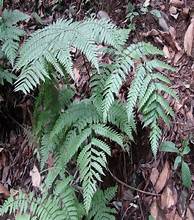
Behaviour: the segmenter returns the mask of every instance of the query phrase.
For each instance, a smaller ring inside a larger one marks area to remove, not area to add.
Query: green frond
[[[1,50],[2,50],[13,67],[14,63],[14,62],[17,56],[18,48],[19,50],[19,45],[20,37],[22,37],[25,33],[23,30],[16,26],[19,21],[23,21],[30,17],[27,16],[27,15],[17,10],[11,11],[5,9],[2,14],[2,19],[0,25],[0,40],[2,44]]]
[[[158,91],[160,91],[165,92],[165,93],[170,95],[171,96],[176,99],[178,99],[177,96],[176,92],[172,89],[163,83],[162,82],[159,82],[155,83],[155,85]]]
[[[115,64],[112,65],[112,72],[106,81],[103,90],[104,90],[103,95],[103,104],[102,102],[103,116],[104,120],[106,120],[109,112],[109,110],[115,99],[115,96],[118,96],[119,92],[120,89],[127,76],[133,65],[133,63],[130,57],[125,54],[115,61]]]
[[[151,148],[155,158],[156,158],[157,153],[159,146],[159,141],[161,137],[161,133],[162,134],[160,129],[158,125],[157,124],[156,119],[151,125],[150,138]]]
[[[65,141],[61,145],[60,151],[57,156],[55,161],[54,166],[49,172],[46,178],[45,183],[46,188],[50,188],[56,178],[60,173],[65,168],[67,164],[77,152],[82,145],[87,139],[91,134],[92,131],[91,128],[86,128],[79,134],[75,134],[77,133],[73,130],[70,130],[66,137]]]
[[[172,108],[169,104],[167,100],[162,96],[158,95],[160,96],[157,96],[157,102],[161,105],[165,112],[173,117],[174,117],[174,112]]]
[[[109,187],[111,188],[107,188],[104,192],[102,190],[98,190],[95,194],[92,201],[92,206],[90,211],[87,217],[88,220],[96,220],[100,219],[115,220],[115,216],[116,210],[107,206],[110,201],[112,200],[115,195],[117,188],[118,187]]]
[[[13,74],[7,70],[3,68],[0,66],[0,84],[3,85],[4,85],[5,81],[9,82],[11,85],[13,82],[17,77]]]
[[[71,178],[70,177],[58,182],[57,183],[55,189],[54,195],[58,197],[62,200],[62,207],[61,207],[64,211],[64,215],[65,219],[70,220],[76,220],[80,219],[78,218],[77,201],[73,188],[70,186],[70,182]]]
[[[129,121],[128,120],[126,105],[123,103],[115,101],[112,105],[109,112],[107,119],[107,122],[111,123],[112,125],[116,125],[122,132],[128,136],[130,140],[133,140],[133,135],[132,133],[136,131],[136,124],[133,118]]]
[[[29,17],[28,15],[18,10],[14,10],[12,11],[5,9],[3,12],[2,17],[4,21],[4,23],[5,21],[7,25],[10,26],[17,24],[18,22],[27,20]]]
[[[133,114],[134,108],[136,106],[138,99],[142,86],[144,79],[146,75],[146,71],[143,65],[140,65],[137,70],[134,80],[133,80],[130,88],[128,93],[127,102],[127,109],[128,119],[131,119]]]
[[[16,82],[16,91],[21,90],[26,93],[32,89],[38,84],[40,79],[42,80],[50,75],[50,74],[45,65],[44,62],[46,59],[47,63],[51,63],[55,70],[57,70],[63,76],[63,71],[60,67],[60,65],[64,67],[71,77],[73,77],[72,67],[73,65],[70,53],[72,47],[77,49],[82,52],[95,68],[99,70],[98,60],[97,55],[97,47],[96,43],[104,43],[116,48],[125,43],[127,36],[124,32],[119,31],[114,24],[107,20],[88,20],[81,22],[72,22],[72,20],[67,21],[59,20],[52,24],[46,27],[41,30],[35,31],[31,36],[25,43],[20,52],[19,58],[17,62],[16,68],[22,70],[21,74]],[[34,81],[35,77],[32,77],[33,80],[27,77],[29,73],[28,69],[31,69],[38,78],[38,82]]]
[[[41,198],[35,199],[33,194],[28,195],[28,196],[21,192],[20,191],[18,198],[9,197],[7,201],[1,206],[0,211],[1,216],[5,213],[9,212],[10,214],[18,212],[22,214],[24,213],[28,213],[30,208],[30,213],[29,213],[32,218],[35,217],[42,220],[53,220],[57,218],[59,220],[64,220],[64,212],[60,207],[59,203],[59,199],[55,197],[49,196],[47,198],[43,197]]]
[[[176,69],[166,63],[157,59],[153,59],[151,60],[146,62],[145,64],[147,68],[151,70],[155,69],[160,68],[172,71],[176,71],[174,70]]]
[[[156,47],[149,43],[144,42],[140,42],[136,44],[132,44],[127,48],[127,52],[130,57],[136,60],[142,58],[143,56],[156,55],[163,55],[163,51],[160,50]]]
[[[74,103],[70,105],[68,109],[63,113],[61,115],[57,120],[50,134],[50,138],[51,140],[61,132],[65,127],[69,127],[73,124],[77,122],[81,119],[84,120],[88,120],[92,121],[92,120],[96,121],[98,117],[99,117],[94,105],[88,100],[84,100],[84,101],[78,103]]]
[[[107,152],[110,156],[110,150],[108,146],[102,141],[100,141],[96,139],[92,139],[91,143],[85,146],[81,152],[78,157],[77,162],[79,166],[81,182],[82,182],[83,190],[84,204],[87,214],[89,210],[91,205],[92,199],[97,189],[97,181],[101,181],[101,175],[104,175],[103,169],[106,168],[107,161],[106,156]]]
[[[121,135],[117,132],[111,128],[102,124],[95,124],[97,125],[93,125],[92,128],[96,134],[100,135],[111,140],[115,142],[122,147],[123,147],[123,139],[122,135]]]

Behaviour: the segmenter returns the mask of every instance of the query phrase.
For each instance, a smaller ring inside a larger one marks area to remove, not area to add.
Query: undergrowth
[[[40,156],[40,167],[43,173],[44,180],[41,189],[40,196],[20,192],[18,196],[9,198],[0,209],[0,213],[17,213],[17,220],[24,218],[24,213],[26,219],[81,219],[84,215],[86,219],[115,219],[115,208],[110,208],[109,203],[114,197],[117,188],[111,188],[104,191],[99,189],[99,182],[101,182],[107,168],[107,161],[113,147],[120,148],[124,151],[128,151],[130,145],[133,141],[133,135],[136,130],[136,116],[138,115],[144,127],[149,127],[150,131],[149,140],[154,157],[156,158],[162,132],[160,126],[162,120],[167,126],[174,113],[166,97],[176,98],[176,94],[170,87],[170,80],[164,75],[165,70],[174,71],[172,67],[157,59],[164,53],[149,43],[141,42],[126,47],[128,36],[130,30],[117,28],[110,20],[98,20],[92,19],[76,22],[69,20],[59,20],[52,24],[31,34],[19,51],[19,55],[16,60],[19,38],[24,32],[15,27],[16,21],[20,21],[27,17],[21,14],[13,21],[7,21],[16,32],[14,39],[10,39],[8,32],[10,27],[6,27],[7,35],[1,38],[3,43],[2,48],[14,69],[21,72],[15,84],[15,91],[21,91],[28,93],[39,85],[39,94],[37,98],[34,113],[34,131],[40,144],[39,152]],[[79,53],[86,57],[91,66],[89,87],[90,91],[87,98],[76,100],[75,88],[72,83],[76,81],[76,76],[73,69],[73,61]],[[110,64],[103,64],[98,57],[98,45],[107,45],[106,55],[111,59]],[[131,78],[131,82],[127,89],[126,100],[120,100],[119,95],[122,87]],[[54,166],[47,168],[47,161],[50,156],[54,159]],[[14,12],[5,11],[3,16],[9,20],[9,14]]]

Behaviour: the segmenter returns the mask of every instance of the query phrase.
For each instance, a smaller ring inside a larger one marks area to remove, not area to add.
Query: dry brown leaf
[[[161,196],[161,209],[167,209],[171,208],[171,207],[176,205],[177,201],[177,192],[175,188],[172,189],[171,187],[167,186],[166,187],[163,192]]]
[[[182,7],[184,5],[184,1],[182,0],[170,0],[170,4],[177,7]]]
[[[76,83],[78,83],[78,82],[80,79],[81,78],[79,69],[76,67],[74,67],[73,70],[73,78]]]
[[[150,181],[152,182],[153,186],[154,186],[158,178],[159,174],[159,172],[157,168],[152,168],[152,169],[150,177]]]
[[[177,212],[174,217],[174,220],[182,220],[182,219]]]
[[[190,8],[186,7],[184,7],[182,11],[183,11],[183,15],[186,16],[190,15],[189,14],[189,12]]]
[[[169,27],[166,21],[163,17],[160,17],[158,21],[159,25],[162,29],[164,32],[168,32],[169,31]]]
[[[8,191],[6,187],[1,184],[0,185],[0,193],[3,197],[4,198],[8,198],[10,196],[10,192]]]
[[[177,65],[180,60],[183,56],[184,52],[183,50],[179,51],[178,51],[175,56],[174,59],[173,63],[175,64],[173,65]]]
[[[159,214],[157,213],[159,213],[159,209],[157,204],[155,199],[152,203],[150,208],[150,212],[153,218],[156,219],[157,219]]]
[[[152,36],[158,36],[160,34],[158,30],[154,29],[152,29],[152,30],[145,33],[140,34],[145,37]]]
[[[186,215],[186,219],[189,220],[193,220],[194,218],[194,216],[191,211],[190,208],[187,208]]]
[[[150,1],[152,0],[145,0],[144,4],[143,5],[144,7],[148,7],[150,5]]]
[[[176,207],[173,207],[173,209],[170,209],[170,212],[167,212],[165,215],[165,220],[174,220],[176,212]]]
[[[170,167],[168,162],[167,160],[162,171],[160,174],[155,186],[156,187],[154,187],[157,193],[161,192],[164,187],[165,186],[168,179],[169,179],[170,171]]]
[[[158,206],[157,202],[155,201],[157,200],[154,200],[151,205],[150,210],[151,215],[154,219],[159,220],[164,220],[165,218],[163,217],[165,217],[163,213]]]
[[[41,177],[37,167],[34,165],[33,169],[30,171],[30,175],[32,179],[32,184],[34,187],[38,187],[39,189],[41,182]]]
[[[178,18],[179,14],[177,7],[173,6],[172,5],[169,9],[169,11],[170,15],[176,19]]]
[[[171,55],[167,46],[165,44],[163,48],[164,56],[166,59],[171,59]]]
[[[6,163],[7,159],[5,154],[3,153],[5,152],[0,152],[0,169],[1,169],[6,166]]]
[[[190,56],[191,56],[192,48],[193,44],[194,32],[194,19],[191,19],[191,21],[190,25],[189,25],[184,37],[184,49],[187,55]]]

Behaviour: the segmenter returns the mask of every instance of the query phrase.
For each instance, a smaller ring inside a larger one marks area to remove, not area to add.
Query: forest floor
[[[191,18],[194,18],[194,3],[192,0],[182,1],[178,0],[164,1],[157,0],[150,1],[141,0],[131,1],[134,7],[130,6],[127,9],[128,1],[122,0],[88,1],[89,3],[83,4],[84,1],[61,1],[61,3],[52,3],[58,1],[40,1],[40,5],[35,5],[34,1],[27,0],[27,1],[18,0],[16,1],[7,1],[7,8],[18,9],[31,15],[33,17],[23,26],[28,33],[44,25],[49,23],[58,18],[67,18],[71,17],[76,20],[80,20],[92,13],[95,15],[100,11],[108,15],[114,23],[122,27],[128,27],[131,19],[134,28],[130,35],[128,44],[143,41],[150,42],[162,50],[165,55],[165,61],[176,68],[176,71],[172,73],[166,73],[172,82],[172,88],[178,93],[179,101],[170,100],[175,112],[175,117],[172,122],[170,128],[163,125],[163,140],[167,140],[175,142],[177,146],[181,146],[183,140],[189,140],[189,145],[192,151],[185,157],[192,173],[193,184],[190,190],[184,188],[181,183],[180,174],[180,170],[174,171],[173,166],[175,155],[160,153],[155,161],[153,158],[147,140],[147,130],[140,127],[136,137],[134,145],[131,149],[130,156],[126,153],[113,149],[111,161],[109,161],[109,171],[104,179],[103,187],[114,185],[116,182],[119,186],[117,195],[115,199],[115,203],[119,211],[118,219],[148,219],[149,213],[158,220],[176,220],[183,219],[194,220],[194,214],[194,101],[194,45],[192,48],[192,43],[194,35],[194,23]],[[1,203],[11,194],[17,193],[18,188],[28,192],[33,189],[30,174],[34,163],[38,164],[38,160],[34,155],[37,147],[32,140],[31,129],[33,121],[33,107],[35,94],[23,96],[14,94],[12,87],[5,91],[2,89],[3,99],[6,100],[6,109],[4,117],[0,116],[0,201]],[[84,77],[80,81],[80,87],[77,92],[82,95],[84,89],[87,83]],[[150,13],[151,10],[156,10],[160,12],[163,17],[157,18]],[[190,33],[185,35],[190,25],[191,29]],[[79,62],[77,66],[79,69]]]

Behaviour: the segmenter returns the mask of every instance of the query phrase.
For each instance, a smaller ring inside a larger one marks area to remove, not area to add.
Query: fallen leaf
[[[6,163],[7,159],[5,154],[3,154],[5,153],[1,151],[0,154],[0,169],[1,169],[6,166]]]
[[[182,216],[185,212],[187,206],[188,192],[187,193],[186,189],[183,189],[180,194],[179,198],[178,199],[177,209],[179,214]]]
[[[102,10],[100,10],[97,14],[97,18],[100,19],[106,19],[110,20],[110,18],[107,12],[106,12]]]
[[[190,56],[191,56],[193,42],[194,34],[194,18],[192,18],[191,21],[190,25],[189,25],[184,37],[184,49],[187,55]]]
[[[161,209],[167,209],[171,208],[171,207],[176,205],[177,201],[177,192],[175,188],[172,188],[168,186],[167,185],[163,192],[161,196]]]
[[[190,208],[187,208],[186,215],[186,219],[189,220],[193,220],[194,218],[194,216],[191,211]]]
[[[166,59],[171,59],[171,55],[167,46],[165,44],[163,48],[164,56]]]
[[[174,220],[182,220],[182,219],[177,212],[176,214],[175,212]]]
[[[151,205],[150,210],[151,215],[154,219],[159,220],[164,220],[165,218],[163,217],[165,217],[163,213],[158,206],[158,205],[155,199],[154,200]]]
[[[41,182],[41,177],[37,167],[34,165],[33,169],[30,171],[30,175],[32,179],[32,184],[34,187],[38,187],[39,189]]]
[[[194,211],[194,200],[191,200],[189,206],[190,209]]]
[[[150,212],[153,218],[156,219],[157,219],[159,214],[157,213],[159,213],[159,209],[157,204],[155,199],[152,203],[150,208]]]
[[[165,220],[174,220],[176,211],[176,207],[173,207],[173,209],[169,209],[171,210],[165,214]]]
[[[163,31],[168,32],[169,30],[168,24],[167,24],[166,20],[162,17],[160,17],[158,21],[159,25],[163,30]]]
[[[150,0],[145,0],[144,4],[143,5],[144,7],[148,7],[150,4]]]
[[[154,187],[157,193],[161,192],[164,187],[165,186],[168,179],[169,179],[170,171],[170,167],[168,161],[166,161],[163,169],[159,176],[158,180],[157,181],[155,187]]]
[[[74,67],[73,70],[73,78],[76,83],[81,79],[79,78],[81,78],[79,69],[76,67]]]
[[[186,16],[190,15],[189,14],[189,10],[191,10],[187,7],[183,8],[182,12],[183,10],[183,15]]]
[[[175,64],[173,65],[177,65],[179,61],[183,56],[184,52],[182,49],[181,51],[179,51],[175,54],[173,63]]]
[[[182,7],[184,5],[184,1],[180,0],[170,0],[170,2],[169,3],[174,6],[178,7]]]
[[[153,186],[154,186],[158,178],[159,174],[159,172],[157,168],[152,168],[152,169],[150,177],[150,181],[152,182]]]
[[[179,13],[177,7],[173,6],[172,5],[169,9],[170,15],[176,19],[178,18]]]
[[[8,198],[10,196],[10,192],[8,191],[6,187],[1,184],[0,185],[0,195],[4,198]]]
[[[7,182],[7,178],[10,170],[10,167],[9,166],[5,166],[3,170],[2,178],[1,181],[2,183],[6,183]]]

